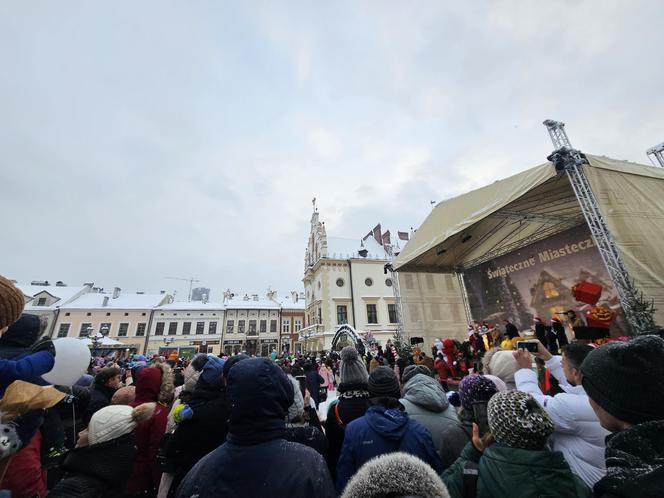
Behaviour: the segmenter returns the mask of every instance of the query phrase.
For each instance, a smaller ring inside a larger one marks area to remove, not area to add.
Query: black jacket
[[[189,405],[193,412],[192,418],[181,422],[172,435],[165,440],[164,449],[164,455],[170,463],[174,464],[176,469],[171,490],[175,490],[183,478],[199,460],[225,442],[228,429],[227,421],[228,415],[225,392],[219,389],[208,388],[199,381],[190,401]]]
[[[326,460],[332,477],[336,479],[336,468],[343,444],[346,426],[355,419],[362,417],[370,406],[368,394],[364,397],[343,397],[343,393],[353,391],[362,392],[366,392],[367,386],[355,386],[356,390],[351,386],[340,384],[339,391],[342,395],[337,402],[330,405],[325,423],[325,433],[329,443],[327,456]],[[338,420],[336,413],[338,411],[340,421]]]
[[[107,442],[74,449],[67,456],[63,464],[64,478],[53,487],[48,496],[52,498],[115,498],[123,495],[133,464],[136,451],[135,440],[133,432]]]
[[[519,332],[516,326],[510,322],[508,322],[505,326],[505,333],[508,338],[511,339],[515,337],[519,336]]]
[[[7,359],[15,358],[20,355],[29,353],[31,347],[37,340],[39,336],[40,326],[40,320],[37,315],[27,314],[22,314],[18,321],[11,325],[0,337],[0,358]]]
[[[320,429],[309,425],[303,426],[287,426],[284,433],[284,438],[288,441],[299,443],[309,447],[315,450],[324,458],[326,457],[328,448],[328,442],[325,436]]]
[[[652,498],[664,496],[664,420],[659,420],[636,425],[626,430],[607,437],[606,456],[607,475],[594,485],[594,496],[602,498],[616,497],[635,498]]]
[[[87,427],[91,418],[94,413],[103,408],[110,405],[112,397],[116,390],[106,386],[95,384],[94,383],[90,389],[90,396],[83,419],[84,426]]]

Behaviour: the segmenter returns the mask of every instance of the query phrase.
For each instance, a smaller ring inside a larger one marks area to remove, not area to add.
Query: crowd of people
[[[136,355],[125,360],[94,357],[89,370],[72,386],[57,386],[66,396],[53,408],[31,412],[2,427],[0,491],[14,498],[52,497],[107,498],[153,497],[206,498],[229,496],[256,497],[532,497],[664,497],[664,339],[650,334],[595,347],[575,341],[554,346],[533,338],[537,351],[516,348],[519,338],[509,326],[499,333],[473,326],[466,346],[449,339],[437,342],[430,353],[400,348],[391,343],[365,351],[349,345],[338,351],[264,356],[199,354],[190,359]],[[41,377],[53,368],[55,349],[50,339],[39,339],[43,325],[39,318],[23,313],[23,296],[8,280],[0,278],[0,395],[16,379],[43,385]]]

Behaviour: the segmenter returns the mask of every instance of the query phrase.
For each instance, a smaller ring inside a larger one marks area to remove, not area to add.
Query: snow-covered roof
[[[160,310],[199,310],[203,311],[222,310],[224,309],[224,304],[217,302],[210,302],[204,303],[201,301],[197,301],[185,302],[178,301],[171,303],[166,303],[156,307]]]
[[[295,301],[290,295],[279,299],[282,308],[284,309],[305,310],[305,298],[299,298]]]
[[[55,303],[49,306],[36,306],[31,302],[26,303],[26,308],[33,309],[51,309],[60,307],[80,294],[90,289],[86,286],[40,286],[32,285],[16,284],[16,286],[26,297],[33,298],[41,293],[46,292],[57,300]]]
[[[83,295],[71,302],[61,307],[61,309],[151,309],[159,305],[169,297],[167,294],[149,294],[121,293],[115,300],[111,294],[105,293],[88,293]],[[108,298],[106,305],[104,307],[104,297]]]
[[[360,239],[351,239],[327,236],[327,258],[334,259],[345,259],[354,258],[387,260],[389,258],[385,251],[384,247],[377,242],[373,237],[366,238],[363,243],[365,248],[368,252],[366,258],[362,258],[358,252],[361,248],[361,244]]]
[[[280,309],[280,305],[273,300],[258,296],[258,299],[254,299],[253,295],[248,295],[248,300],[245,299],[245,294],[236,294],[235,297],[226,300],[223,306],[227,309],[273,309],[277,310]]]

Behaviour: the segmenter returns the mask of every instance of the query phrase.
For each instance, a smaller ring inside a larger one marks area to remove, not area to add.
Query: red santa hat
[[[558,317],[556,316],[552,316],[551,319],[551,321],[559,322],[560,321]]]

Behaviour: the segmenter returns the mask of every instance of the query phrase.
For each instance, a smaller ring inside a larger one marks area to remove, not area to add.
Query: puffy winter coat
[[[286,413],[293,400],[293,387],[290,381],[274,362],[265,358],[254,358],[242,361],[234,365],[229,374],[227,392],[229,412],[229,431],[227,442],[203,458],[187,475],[177,490],[176,498],[210,498],[238,496],[242,498],[273,498],[312,497],[331,498],[337,496],[323,457],[314,450],[306,446],[283,439]]]
[[[353,385],[346,383],[342,383],[339,387],[340,396],[337,401],[330,404],[325,422],[325,433],[329,444],[327,457],[328,467],[333,478],[336,478],[336,468],[342,448],[345,432],[345,428],[354,420],[364,415],[370,406],[369,397],[366,384]]]
[[[428,464],[437,472],[442,472],[442,466],[439,454],[436,450],[428,430],[418,422],[409,418],[408,414],[398,408],[388,408],[382,405],[377,405],[369,408],[364,416],[352,422],[347,426],[341,453],[337,466],[337,475],[336,480],[337,490],[341,493],[352,476],[365,462],[377,456],[396,451],[402,451],[418,457]]]
[[[288,424],[285,429],[283,438],[289,441],[299,443],[315,450],[324,458],[327,456],[328,443],[326,437],[319,428],[308,425],[296,425]]]
[[[459,420],[454,407],[450,405],[446,395],[437,380],[422,374],[417,374],[404,385],[403,392],[403,397],[400,401],[409,417],[423,425],[430,433],[437,451],[441,454],[444,430],[451,425],[457,424]]]
[[[41,445],[42,439],[41,434],[38,430],[30,443],[17,452],[11,459],[5,475],[2,481],[2,489],[10,490],[12,498],[32,498],[36,496],[46,496],[47,491],[46,480],[46,474],[41,465]]]
[[[441,435],[441,457],[444,470],[449,468],[457,459],[461,454],[463,450],[471,439],[472,435],[472,419],[470,415],[462,410],[459,415],[459,422],[455,424],[451,424],[445,427]]]
[[[112,397],[116,390],[107,386],[94,383],[89,391],[90,395],[83,419],[84,427],[87,427],[93,414],[103,408],[111,404]]]
[[[123,495],[132,467],[136,453],[135,438],[133,432],[118,438],[99,444],[76,448],[68,454],[62,466],[65,473],[63,479],[56,484],[48,495],[51,498],[115,498]]]
[[[660,420],[639,424],[608,437],[606,451],[607,474],[594,486],[594,496],[601,498],[613,498],[617,497],[634,498],[649,498],[662,497],[664,493],[664,420]]]
[[[161,471],[157,468],[156,459],[162,436],[165,432],[169,410],[167,405],[171,400],[174,387],[171,368],[167,364],[161,363],[153,367],[144,368],[140,371],[136,383],[136,398],[129,406],[135,407],[143,403],[158,402],[152,418],[139,424],[135,430],[137,449],[136,457],[127,488],[129,494],[136,494],[151,491],[158,488],[161,478]]]
[[[552,450],[562,452],[571,468],[590,488],[607,473],[604,460],[605,440],[610,433],[602,428],[582,386],[572,386],[567,382],[562,369],[560,356],[555,356],[546,362],[547,367],[565,392],[552,396],[544,396],[539,387],[536,373],[530,369],[520,369],[515,374],[516,386],[518,390],[530,393],[547,412],[554,423],[555,430],[548,442]]]
[[[527,497],[556,498],[587,498],[591,496],[590,490],[579,477],[573,474],[561,453],[547,450],[536,451],[512,448],[496,444],[491,445],[481,453],[474,448],[472,443],[468,443],[458,460],[443,473],[442,477],[452,498],[462,498],[464,486],[464,467],[468,461],[478,464],[477,498],[504,498]]]

